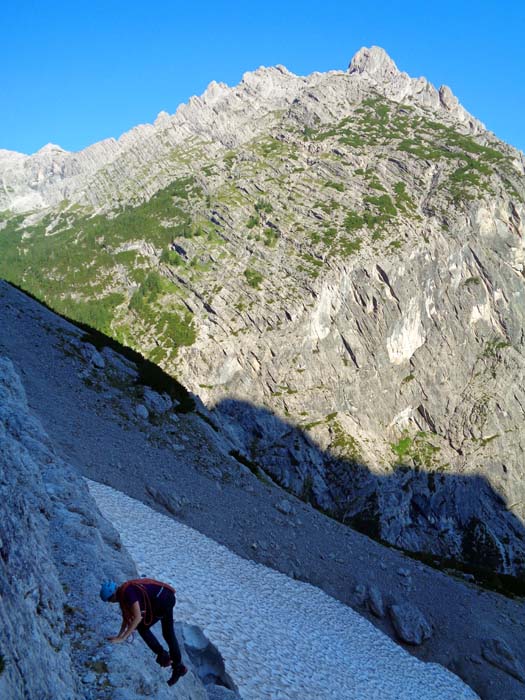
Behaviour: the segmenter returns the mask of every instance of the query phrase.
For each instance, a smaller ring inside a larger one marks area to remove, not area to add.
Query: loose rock
[[[384,617],[385,613],[385,608],[383,598],[380,590],[376,586],[370,585],[368,591],[368,605],[371,611],[375,616],[380,618]]]
[[[408,602],[390,606],[390,614],[393,626],[398,637],[401,641],[414,645],[420,645],[432,636],[432,630],[431,626],[418,608]]]
[[[505,641],[499,638],[486,640],[482,643],[482,655],[485,660],[524,683],[525,681],[525,673],[523,668],[517,660],[513,651]]]

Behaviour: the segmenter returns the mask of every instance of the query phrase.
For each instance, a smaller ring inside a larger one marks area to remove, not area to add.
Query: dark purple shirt
[[[134,603],[138,601],[142,615],[147,618],[151,615],[155,618],[163,617],[173,605],[174,599],[173,593],[160,582],[158,584],[150,583],[141,583],[140,586],[135,584],[128,584],[119,598],[125,609],[130,610]],[[141,588],[145,589],[149,600],[149,605],[145,598],[144,593]]]

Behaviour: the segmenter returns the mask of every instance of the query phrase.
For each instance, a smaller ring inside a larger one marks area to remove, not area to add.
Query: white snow
[[[169,582],[177,589],[176,619],[200,626],[223,655],[227,670],[238,685],[243,700],[469,700],[479,697],[458,678],[437,664],[425,664],[409,654],[357,613],[311,585],[293,580],[271,569],[242,558],[200,533],[163,515],[109,487],[88,480],[89,488],[102,513],[115,526],[141,574]]]

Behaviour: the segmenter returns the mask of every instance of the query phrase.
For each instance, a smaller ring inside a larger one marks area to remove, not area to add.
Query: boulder
[[[149,419],[149,412],[147,408],[142,404],[138,404],[135,409],[135,412],[138,418],[145,420]]]
[[[178,497],[174,495],[166,494],[153,487],[148,486],[147,491],[154,500],[172,514],[177,516],[181,516],[185,508],[188,506],[189,502],[185,497]]]
[[[366,602],[367,596],[367,591],[365,585],[361,584],[357,584],[354,589],[354,594],[358,605],[362,605]]]
[[[396,634],[400,640],[408,644],[415,645],[420,645],[432,636],[432,628],[420,610],[412,604],[408,603],[401,603],[390,606],[390,615]]]
[[[234,695],[211,695],[213,699],[236,697],[237,687],[225,669],[224,661],[220,653],[213,643],[208,639],[199,627],[178,622],[176,626],[178,636],[182,636],[185,650],[191,660],[194,671],[205,685],[209,688],[220,686],[232,691]]]
[[[370,585],[368,589],[368,606],[371,612],[377,617],[381,618],[385,616],[385,607],[383,597],[381,592],[375,585]]]
[[[507,643],[500,638],[485,640],[482,644],[482,656],[486,661],[507,673],[523,683],[525,682],[525,673],[523,668],[516,658],[514,653]]]
[[[143,389],[143,402],[149,412],[156,415],[162,415],[170,410],[173,406],[173,402],[167,393],[160,394],[149,387],[145,386]]]
[[[83,343],[79,341],[76,346],[81,356],[87,363],[92,365],[100,369],[104,369],[106,365],[106,361],[99,351],[90,343]]]
[[[286,515],[292,515],[294,511],[292,506],[288,500],[284,499],[283,499],[276,504],[275,505],[276,509],[282,513]]]

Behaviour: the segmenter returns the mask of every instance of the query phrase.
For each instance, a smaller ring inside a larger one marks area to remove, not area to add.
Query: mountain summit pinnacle
[[[394,62],[382,47],[373,46],[369,48],[363,46],[354,56],[349,64],[348,71],[351,74],[357,73],[361,74],[365,73],[377,80],[388,80],[399,74],[399,70]]]

